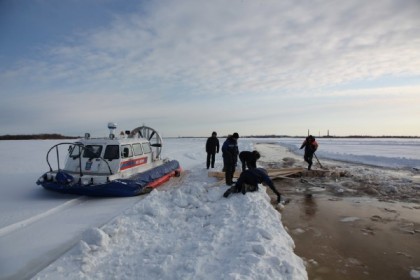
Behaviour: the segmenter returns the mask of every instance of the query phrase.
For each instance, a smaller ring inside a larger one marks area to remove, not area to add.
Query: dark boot
[[[223,197],[227,198],[232,192],[231,189],[228,189],[223,195]]]

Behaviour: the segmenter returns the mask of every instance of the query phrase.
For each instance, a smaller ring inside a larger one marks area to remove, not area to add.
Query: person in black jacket
[[[277,203],[280,203],[281,199],[281,195],[276,189],[272,181],[269,177],[266,170],[262,168],[255,168],[253,169],[249,169],[242,172],[237,182],[230,188],[225,192],[223,196],[227,198],[231,193],[240,193],[244,194],[247,192],[253,192],[258,190],[258,184],[261,183],[268,186],[277,196]]]
[[[256,165],[257,160],[260,158],[260,155],[258,151],[254,150],[255,151],[243,151],[239,153],[239,158],[242,164],[242,171],[244,171],[248,168],[249,169],[258,167]]]
[[[305,149],[304,155],[304,159],[308,164],[308,170],[311,170],[311,167],[313,163],[313,157],[315,152],[318,148],[318,144],[315,139],[316,138],[311,135],[309,135],[304,141],[301,146],[300,149],[306,148]]]
[[[206,163],[207,165],[207,169],[209,169],[211,163],[211,168],[214,168],[215,160],[215,154],[218,153],[219,153],[219,141],[217,137],[217,133],[216,132],[212,132],[212,136],[207,139],[206,145],[207,159]]]
[[[232,185],[233,181],[233,177],[236,167],[239,151],[237,141],[239,137],[238,133],[234,132],[233,135],[229,136],[228,137],[225,141],[222,146],[223,159],[224,165],[225,177],[226,185]]]

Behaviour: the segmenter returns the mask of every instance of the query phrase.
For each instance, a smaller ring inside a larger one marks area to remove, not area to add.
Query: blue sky
[[[344,1],[246,0],[165,0],[161,1],[73,0],[62,1],[44,0],[1,0],[0,6],[0,134],[60,133],[67,135],[82,135],[88,131],[95,135],[107,134],[106,124],[110,121],[116,122],[123,131],[145,124],[154,127],[164,136],[209,136],[214,129],[221,136],[237,131],[240,135],[305,135],[308,130],[315,135],[325,135],[329,129],[331,135],[420,135],[420,6],[419,0]]]

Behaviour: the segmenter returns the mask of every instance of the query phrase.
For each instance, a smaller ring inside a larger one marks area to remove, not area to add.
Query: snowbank
[[[94,228],[87,231],[82,241],[68,253],[39,274],[34,279],[56,279],[65,274],[67,279],[250,279],[308,279],[302,260],[293,253],[294,243],[281,224],[279,214],[272,206],[264,188],[258,192],[245,195],[233,195],[228,199],[221,197],[227,187],[210,184],[203,184],[197,180],[202,176],[206,176],[206,170],[192,172],[181,187],[166,191],[154,191],[139,203],[100,229]]]

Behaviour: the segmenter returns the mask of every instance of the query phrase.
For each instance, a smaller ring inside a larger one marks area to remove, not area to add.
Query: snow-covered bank
[[[30,141],[0,142],[2,176],[0,224],[5,233],[0,237],[0,279],[27,278],[47,265],[69,248],[74,248],[37,275],[35,279],[57,279],[66,274],[66,279],[156,279],[306,279],[307,275],[302,260],[293,253],[293,242],[282,226],[279,214],[273,209],[264,190],[246,196],[240,195],[226,199],[221,196],[227,187],[222,184],[215,187],[216,178],[208,178],[205,166],[204,139],[166,139],[164,156],[178,159],[187,173],[176,189],[165,187],[143,197],[107,199],[87,198],[50,193],[35,185],[35,181],[46,169],[45,154],[54,141]],[[252,149],[253,141],[244,139],[240,143],[240,150]],[[220,170],[223,164],[220,153],[216,161],[216,169]],[[20,167],[14,170],[13,165]]]
[[[225,187],[215,187],[199,181],[207,175],[205,171],[191,173],[182,186],[174,190],[162,191],[154,191],[141,202],[125,212],[101,229],[96,228],[89,230],[83,240],[69,253],[38,275],[35,279],[57,279],[62,275],[66,275],[66,279],[281,279],[307,279],[302,260],[293,253],[294,243],[279,221],[279,215],[269,203],[269,199],[264,190],[244,196],[240,195],[227,199],[221,198],[221,192]]]

